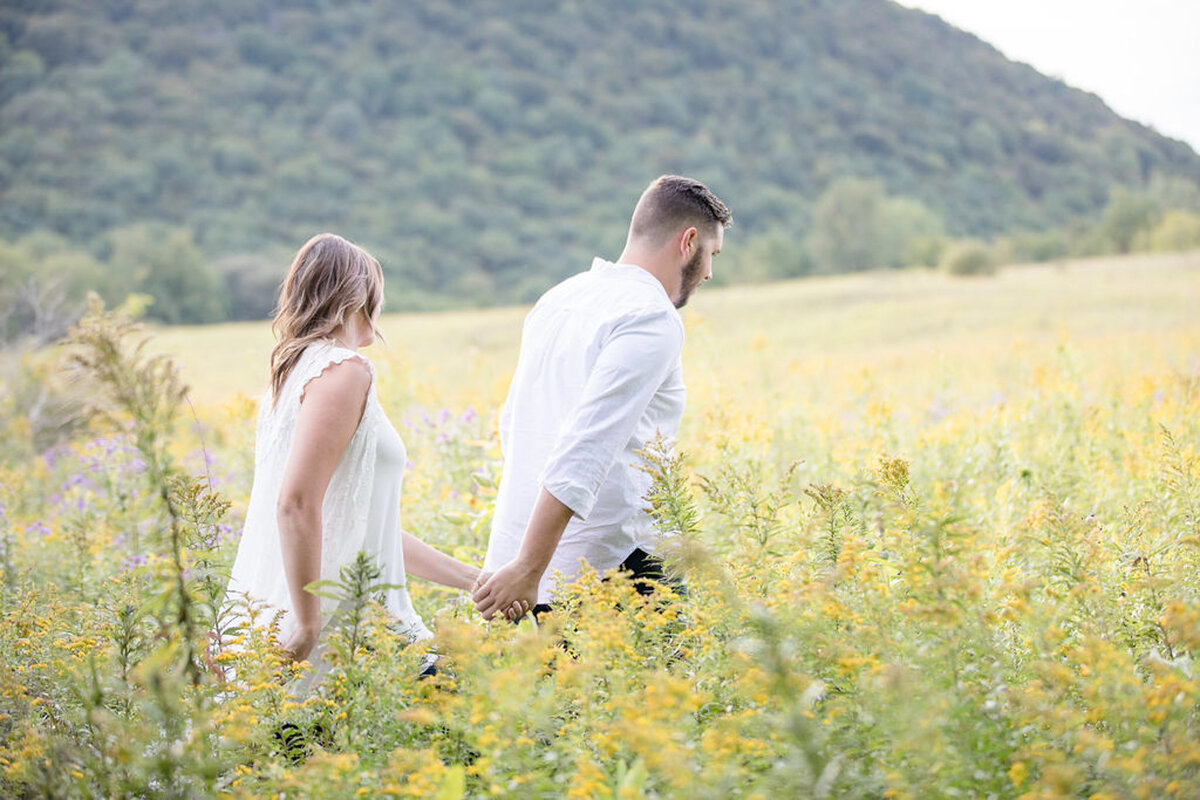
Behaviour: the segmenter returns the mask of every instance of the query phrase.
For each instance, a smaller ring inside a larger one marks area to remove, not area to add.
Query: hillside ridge
[[[657,3],[547,0],[502,7],[479,0],[404,4],[373,0],[216,0],[55,0],[0,8],[0,238],[47,230],[87,249],[118,273],[124,245],[175,235],[175,250],[189,244],[243,294],[271,294],[286,255],[312,233],[332,228],[370,247],[386,265],[391,304],[410,307],[444,298],[497,303],[526,301],[594,255],[619,249],[631,203],[648,180],[664,171],[691,174],[709,183],[732,207],[741,244],[779,232],[799,240],[811,227],[814,202],[835,180],[854,177],[878,180],[890,195],[913,198],[942,220],[949,235],[987,237],[1008,231],[1043,229],[1097,217],[1115,186],[1137,190],[1165,178],[1200,184],[1200,158],[1189,147],[1115,115],[1098,97],[1046,77],[932,15],[883,0],[669,0]]]

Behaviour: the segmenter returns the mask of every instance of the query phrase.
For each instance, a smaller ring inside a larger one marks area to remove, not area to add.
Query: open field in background
[[[1118,257],[1049,264],[1011,266],[990,277],[964,279],[913,270],[836,276],[754,286],[700,289],[684,313],[689,333],[684,357],[688,382],[695,383],[710,375],[722,382],[772,372],[771,385],[778,388],[782,370],[812,375],[792,386],[835,397],[819,379],[835,374],[856,378],[863,369],[888,379],[881,390],[900,393],[941,380],[949,391],[977,391],[992,383],[1016,378],[1035,354],[1051,354],[1061,341],[1134,366],[1142,360],[1168,357],[1178,344],[1177,337],[1200,328],[1200,252],[1188,254]],[[432,384],[448,402],[459,404],[502,396],[515,363],[525,307],[437,313],[387,314],[380,321],[388,341],[365,352],[406,386]],[[257,398],[262,391],[272,339],[268,323],[239,323],[158,329],[152,347],[176,360],[198,406],[212,406],[240,393]]]
[[[0,468],[0,796],[288,796],[680,798],[778,797],[1189,798],[1200,793],[1200,326],[1200,253],[1012,267],[988,278],[956,279],[933,273],[887,272],[699,292],[686,314],[689,406],[680,438],[683,464],[663,463],[655,504],[663,527],[680,530],[671,558],[687,570],[689,594],[662,611],[620,581],[581,580],[543,631],[484,623],[453,593],[412,582],[414,605],[435,626],[454,675],[416,683],[417,648],[402,648],[363,604],[359,627],[341,621],[331,639],[339,666],[313,698],[289,698],[265,631],[228,631],[209,641],[223,569],[232,558],[252,472],[254,411],[271,341],[267,324],[157,330],[151,348],[176,358],[193,390],[199,424],[133,426],[196,481],[172,490],[185,512],[186,551],[173,553],[144,451],[100,423],[27,463]],[[409,447],[404,524],[466,560],[482,557],[499,460],[494,424],[515,359],[524,308],[385,317],[389,348],[372,347],[381,399]],[[12,439],[26,421],[1,419]]]

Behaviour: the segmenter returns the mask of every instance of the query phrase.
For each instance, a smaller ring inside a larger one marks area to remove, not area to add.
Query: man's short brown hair
[[[639,199],[633,215],[630,227],[630,238],[645,239],[658,242],[686,227],[696,226],[704,235],[717,226],[728,227],[732,221],[731,213],[724,203],[703,184],[693,179],[675,175],[663,175],[652,182]]]

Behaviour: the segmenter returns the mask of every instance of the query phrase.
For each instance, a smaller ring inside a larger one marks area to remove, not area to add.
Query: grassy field
[[[690,339],[684,355],[688,369],[743,373],[748,353],[781,369],[793,365],[823,368],[833,362],[900,375],[917,370],[917,381],[947,369],[989,373],[1006,366],[1014,346],[1045,350],[1064,340],[1134,360],[1165,355],[1173,337],[1196,331],[1200,293],[1200,253],[1186,255],[1142,256],[1011,267],[993,277],[960,279],[933,272],[892,272],[810,279],[780,284],[700,290],[685,313]],[[432,383],[452,397],[492,392],[507,380],[515,361],[525,307],[456,312],[384,315],[380,324],[388,341],[367,351],[373,359],[403,368],[402,380]],[[178,362],[198,404],[211,406],[239,393],[254,397],[261,393],[272,337],[267,323],[240,323],[214,326],[165,328],[157,332],[154,346]]]
[[[413,680],[421,653],[397,643],[366,599],[332,627],[336,668],[313,696],[294,697],[267,628],[231,632],[221,625],[222,572],[233,556],[252,471],[254,411],[271,339],[266,324],[155,331],[150,348],[178,361],[196,404],[171,423],[151,400],[162,379],[122,361],[94,388],[140,386],[122,412],[0,475],[0,796],[456,797],[842,797],[1147,798],[1200,795],[1200,437],[1200,254],[1011,267],[992,277],[963,279],[910,271],[701,291],[686,312],[689,403],[677,458],[657,459],[653,504],[690,591],[662,607],[622,582],[585,575],[542,629],[483,623],[461,597],[414,581],[409,589],[453,669],[432,682]],[[404,503],[405,526],[466,560],[482,556],[500,462],[494,424],[516,356],[523,308],[385,317],[388,347],[372,347],[381,399],[409,447]],[[3,419],[9,441],[29,427],[26,418]],[[342,576],[348,597],[366,576]]]

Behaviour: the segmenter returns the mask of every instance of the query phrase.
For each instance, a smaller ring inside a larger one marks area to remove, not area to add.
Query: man
[[[558,577],[569,581],[579,573],[581,560],[602,573],[621,565],[638,577],[660,578],[662,566],[654,556],[654,525],[643,507],[650,478],[636,467],[641,461],[636,452],[659,433],[670,439],[676,435],[686,399],[680,360],[685,332],[678,311],[701,282],[711,278],[712,258],[720,252],[731,217],[728,208],[702,183],[682,176],[661,176],[643,192],[633,213],[625,248],[615,264],[596,258],[590,270],[569,278],[545,293],[525,319],[520,356],[499,426],[505,461],[484,568],[473,597],[485,619],[514,605],[523,611],[550,603]]]

